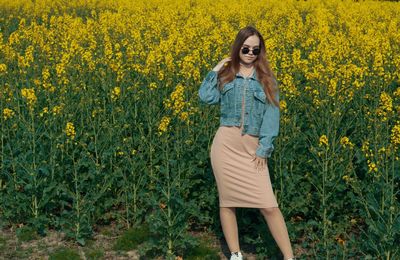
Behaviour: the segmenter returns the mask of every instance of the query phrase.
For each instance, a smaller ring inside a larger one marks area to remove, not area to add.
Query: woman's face
[[[260,48],[260,40],[258,36],[256,35],[252,35],[245,40],[239,52],[240,59],[242,63],[249,64],[253,63],[257,58],[257,57],[258,56],[253,54],[253,50],[256,48]],[[251,50],[246,54],[244,54],[243,55],[242,50],[245,46]]]

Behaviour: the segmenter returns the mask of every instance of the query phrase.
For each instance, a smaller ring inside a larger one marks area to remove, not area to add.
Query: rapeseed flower
[[[66,136],[70,139],[72,140],[75,139],[76,133],[74,125],[72,122],[67,122],[65,129]]]
[[[7,120],[11,118],[15,115],[15,113],[12,109],[6,108],[4,109],[3,110],[3,116],[4,120]]]
[[[48,107],[44,107],[40,113],[39,114],[40,117],[42,117],[46,114],[48,114],[49,110],[48,111]]]
[[[57,105],[52,108],[52,113],[55,117],[55,115],[59,115],[62,111],[64,107],[64,104],[62,103],[59,105]]]
[[[27,100],[27,104],[29,108],[29,109],[33,110],[34,107],[37,101],[37,98],[35,94],[35,90],[32,88],[24,88],[20,90],[23,97]]]
[[[121,88],[119,87],[114,87],[111,93],[111,97],[112,101],[116,101],[120,95],[121,93]]]
[[[393,101],[391,97],[388,93],[384,92],[383,91],[380,95],[380,104],[376,111],[377,115],[381,118],[381,121],[387,121],[389,116],[390,116],[393,111]]]
[[[349,147],[351,150],[354,146],[355,145],[351,142],[350,141],[348,137],[345,136],[340,139],[340,143],[344,148]]]
[[[367,161],[368,165],[368,170],[369,168],[368,172],[378,172],[378,170],[377,165],[373,162],[369,160]]]
[[[319,146],[322,147],[320,146],[324,146],[328,147],[328,139],[326,135],[322,135],[321,137],[320,135],[319,142]]]
[[[159,125],[158,130],[159,135],[161,135],[168,130],[168,126],[169,126],[171,120],[168,116],[164,116],[161,120],[161,121]]]
[[[1,64],[0,65],[0,73],[3,73],[7,71],[7,65],[3,63]]]
[[[398,124],[394,126],[391,131],[391,135],[390,137],[391,143],[392,143],[395,148],[396,146],[396,148],[400,146],[400,124]]]
[[[287,104],[285,100],[280,100],[279,104],[280,102],[280,108],[283,112],[287,112]]]

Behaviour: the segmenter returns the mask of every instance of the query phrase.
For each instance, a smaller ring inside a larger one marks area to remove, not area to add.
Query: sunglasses
[[[241,51],[243,55],[244,54],[248,54],[251,50],[250,48],[246,47],[242,47]],[[256,56],[260,54],[260,48],[254,48],[252,51],[253,55],[257,55]]]

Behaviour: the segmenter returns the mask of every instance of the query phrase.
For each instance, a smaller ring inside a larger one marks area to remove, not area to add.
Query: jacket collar
[[[257,80],[257,74],[255,69],[254,68],[252,75],[248,77],[251,79],[256,80]],[[240,75],[239,71],[237,74],[236,72],[236,77],[245,78],[241,75]]]

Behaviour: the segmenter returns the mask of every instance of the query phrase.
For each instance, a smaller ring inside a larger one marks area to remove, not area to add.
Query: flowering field
[[[219,123],[219,107],[200,104],[197,91],[206,73],[227,55],[238,30],[249,24],[260,30],[265,39],[268,58],[277,77],[281,92],[281,126],[272,157],[268,161],[272,183],[297,256],[312,259],[399,258],[400,224],[400,4],[392,2],[310,1],[243,1],[201,0],[94,1],[0,0],[0,112],[1,116],[0,187],[0,227],[27,225],[43,236],[50,229],[60,230],[82,246],[94,234],[96,226],[116,223],[127,228],[148,226],[150,239],[144,239],[140,250],[142,255],[186,258],[200,242],[189,234],[194,231],[209,230],[221,235],[218,211],[218,195],[209,160],[209,148]],[[255,210],[243,209],[237,212],[241,243],[252,245],[258,256],[279,256],[279,251],[261,217]]]

